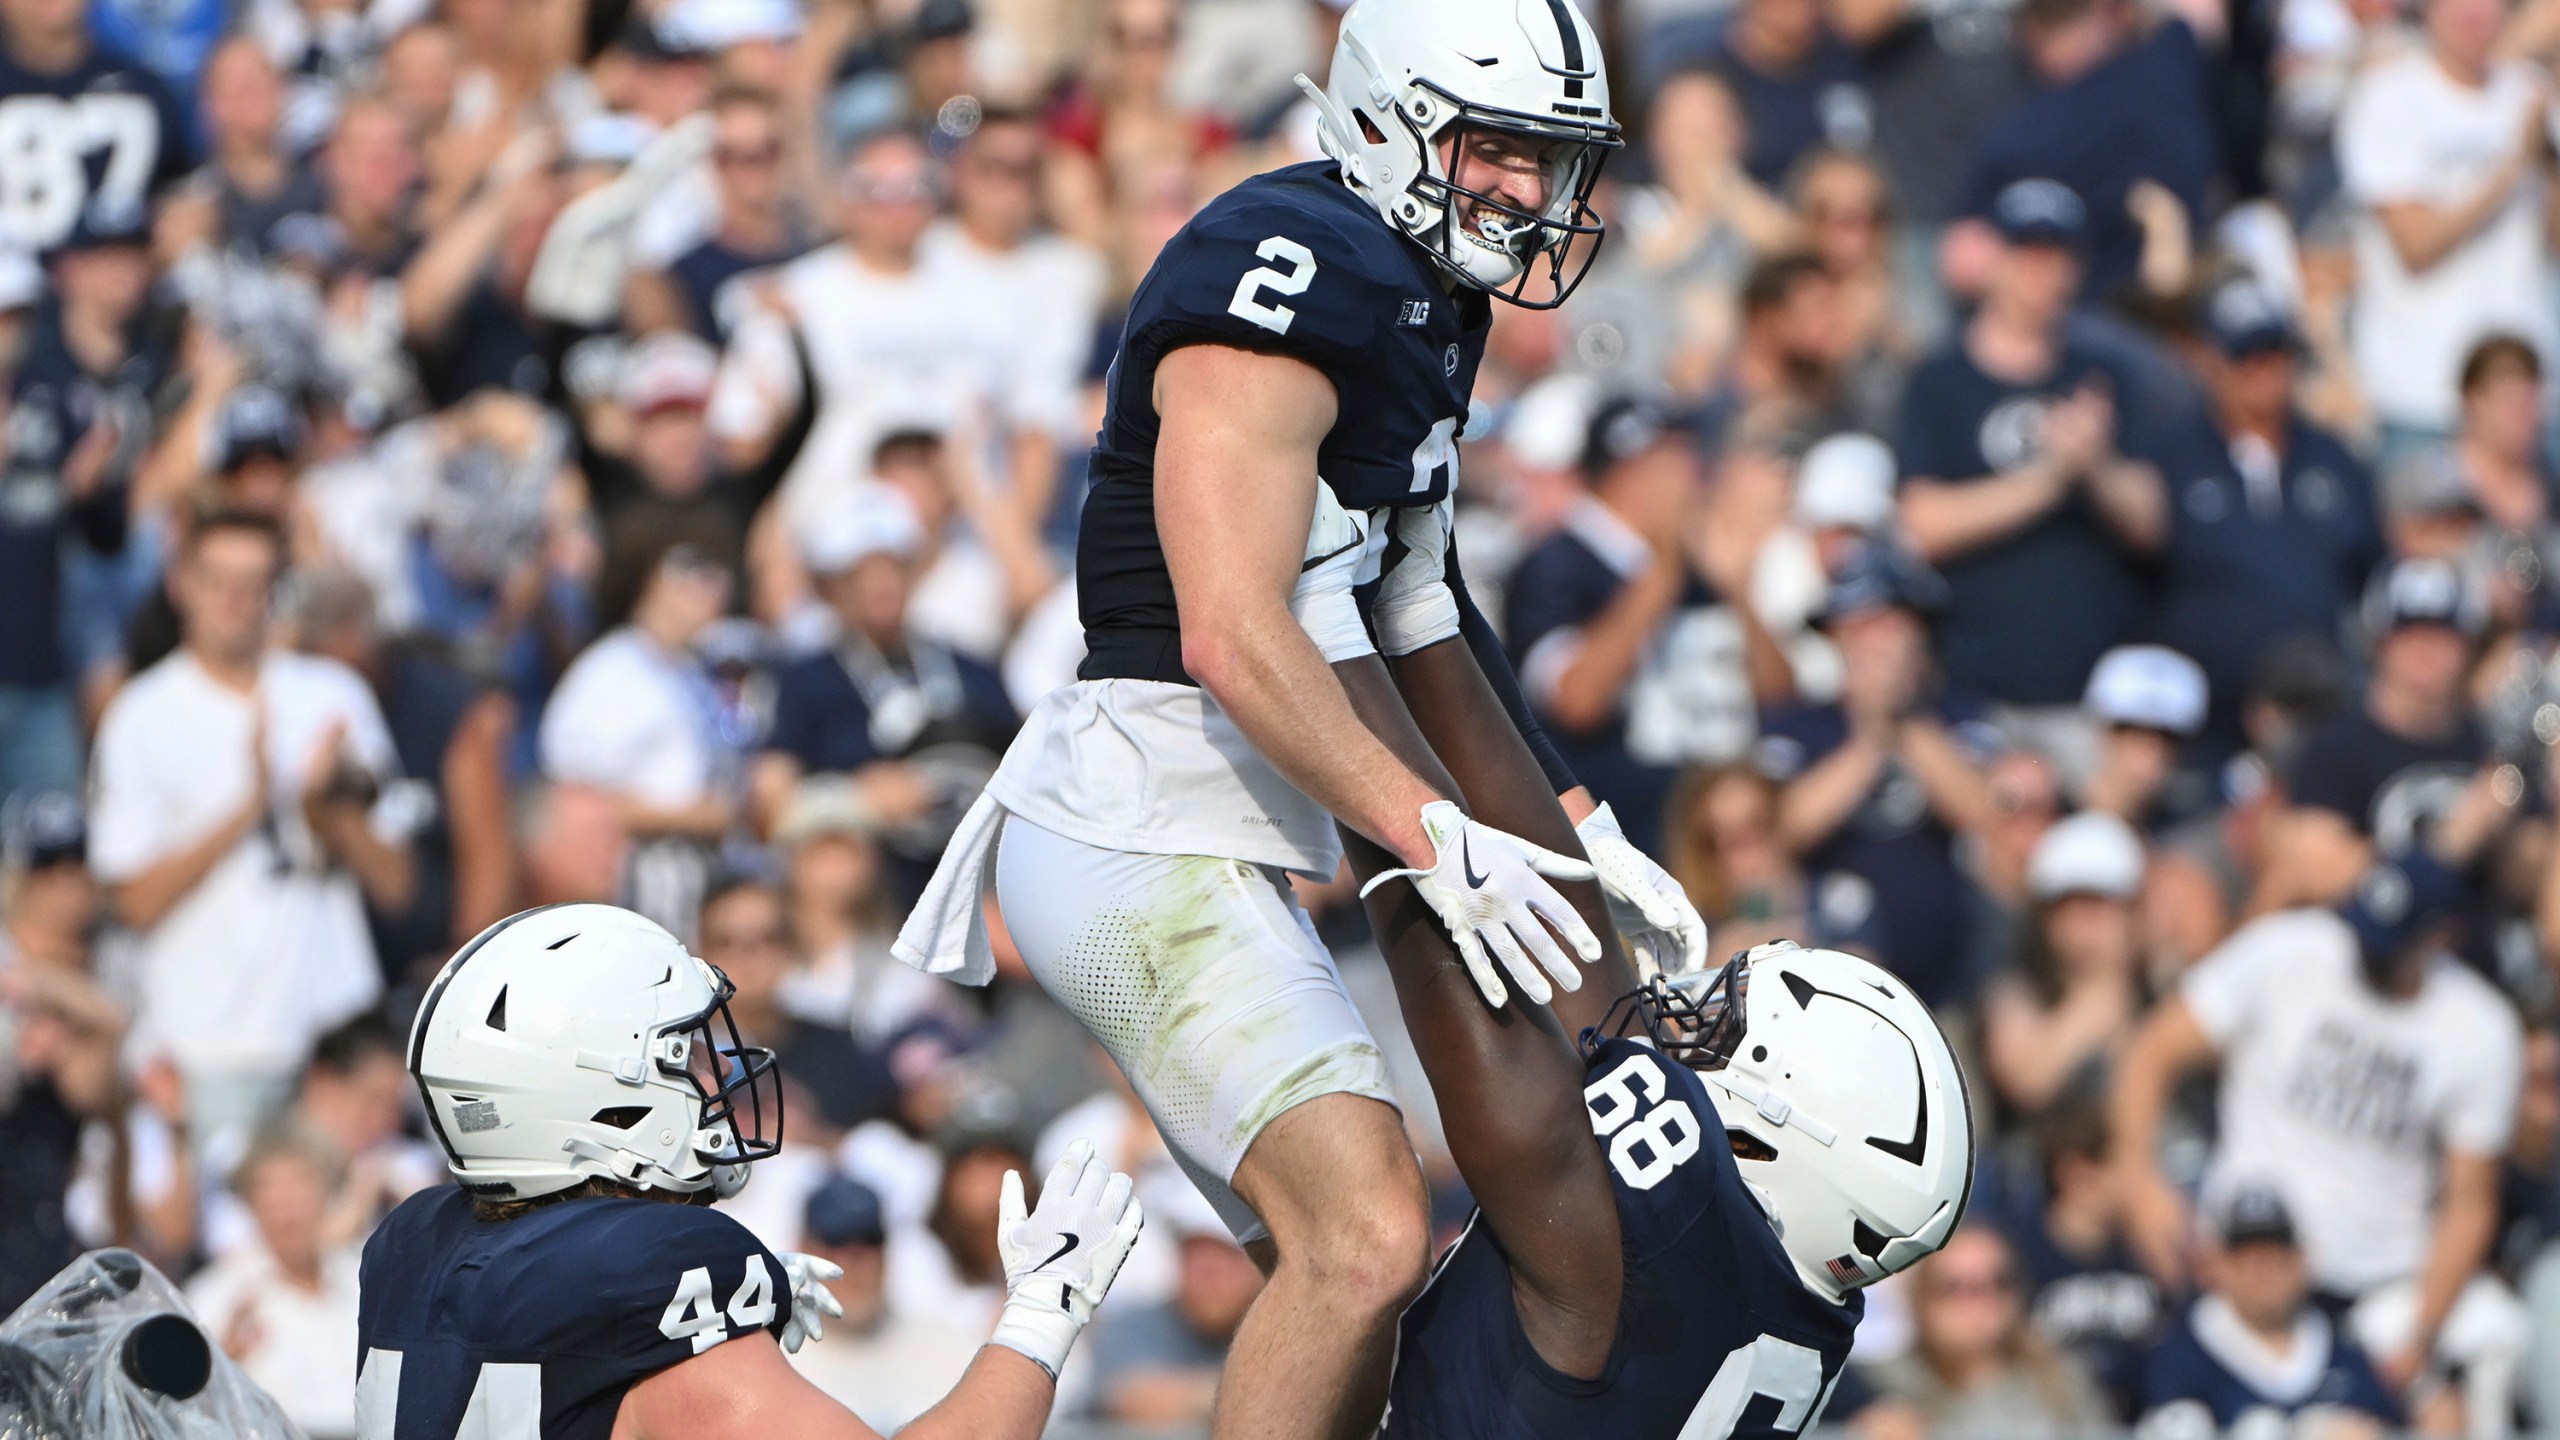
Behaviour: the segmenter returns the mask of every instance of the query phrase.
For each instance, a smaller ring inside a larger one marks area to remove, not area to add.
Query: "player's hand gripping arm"
[[[1318,451],[1338,412],[1331,380],[1302,361],[1203,344],[1175,351],[1158,366],[1155,402],[1161,418],[1155,488],[1158,528],[1183,621],[1183,665],[1284,777],[1347,825],[1394,855],[1456,941],[1489,1001],[1502,1005],[1508,992],[1490,963],[1498,958],[1526,997],[1543,1004],[1552,994],[1540,966],[1570,990],[1581,983],[1575,966],[1546,930],[1552,924],[1585,962],[1600,957],[1598,941],[1544,878],[1588,879],[1590,867],[1475,823],[1397,757],[1362,723],[1323,655],[1289,607],[1315,508]]]
[[[1071,1146],[1045,1181],[1038,1206],[1026,1212],[1019,1173],[1008,1173],[1001,1202],[999,1239],[1010,1295],[993,1335],[947,1398],[899,1432],[910,1440],[1031,1440],[1044,1430],[1055,1398],[1055,1377],[1075,1339],[1106,1295],[1143,1222],[1129,1176],[1109,1172],[1086,1141]],[[793,1369],[771,1335],[760,1331],[722,1344],[649,1377],[627,1392],[613,1431],[614,1440],[873,1440],[877,1433]],[[794,1325],[801,1320],[799,1271],[794,1269]]]

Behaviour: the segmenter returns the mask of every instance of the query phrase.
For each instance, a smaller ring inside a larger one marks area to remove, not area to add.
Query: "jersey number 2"
[[[1257,297],[1266,288],[1281,296],[1298,296],[1308,289],[1318,268],[1314,255],[1304,245],[1282,236],[1272,236],[1261,242],[1255,253],[1262,259],[1288,262],[1292,268],[1287,274],[1270,266],[1255,267],[1240,278],[1229,307],[1230,313],[1279,334],[1286,334],[1297,313],[1290,306],[1266,304]]]

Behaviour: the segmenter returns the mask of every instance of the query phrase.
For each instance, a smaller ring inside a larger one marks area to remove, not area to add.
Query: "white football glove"
[[[1681,974],[1705,969],[1709,952],[1708,927],[1675,878],[1625,837],[1609,805],[1601,804],[1576,827],[1606,898],[1612,923],[1630,943],[1638,960],[1639,978],[1650,979],[1653,974]]]
[[[1469,819],[1454,802],[1438,801],[1423,807],[1420,818],[1435,847],[1435,863],[1429,868],[1394,869],[1373,877],[1360,891],[1364,898],[1391,879],[1409,879],[1443,924],[1489,1005],[1505,1005],[1509,993],[1493,962],[1497,958],[1530,1003],[1546,1004],[1553,994],[1540,965],[1568,992],[1580,989],[1580,971],[1547,931],[1551,924],[1586,964],[1601,958],[1601,945],[1574,909],[1546,880],[1593,880],[1594,867]]]
[[[825,1281],[843,1277],[843,1268],[825,1259],[798,1252],[776,1252],[785,1272],[791,1299],[791,1314],[780,1340],[784,1350],[795,1354],[805,1343],[823,1338],[824,1319],[843,1317],[842,1305],[826,1287]]]
[[[1021,1173],[1008,1170],[1000,1195],[998,1240],[1009,1294],[990,1342],[1017,1350],[1056,1378],[1075,1340],[1106,1295],[1144,1222],[1130,1176],[1110,1171],[1087,1140],[1072,1143],[1045,1179],[1038,1206],[1026,1213]]]

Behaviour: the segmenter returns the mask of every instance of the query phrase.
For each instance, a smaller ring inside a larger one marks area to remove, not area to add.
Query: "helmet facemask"
[[[1658,975],[1616,1001],[1604,1019],[1600,1034],[1623,1036],[1631,1025],[1639,1026],[1660,1052],[1703,1074],[1721,1070],[1732,1060],[1744,1036],[1751,967],[1748,952],[1738,952],[1717,972],[1700,971],[1675,977]]]
[[[1558,122],[1464,102],[1424,82],[1417,82],[1404,102],[1390,112],[1421,152],[1422,170],[1393,205],[1393,217],[1444,268],[1463,283],[1529,309],[1551,309],[1562,305],[1588,272],[1605,235],[1605,224],[1589,205],[1608,152],[1619,145],[1614,126]],[[1531,212],[1485,191],[1460,185],[1455,177],[1474,143],[1493,135],[1538,146],[1545,207]],[[1543,275],[1543,294],[1531,298]],[[1358,118],[1376,124],[1364,110]]]
[[[725,1195],[744,1183],[744,1167],[779,1153],[783,1136],[783,1106],[777,1057],[771,1049],[744,1045],[728,1004],[735,989],[724,973],[705,963],[716,984],[711,1003],[698,1014],[663,1026],[652,1045],[651,1056],[660,1074],[686,1083],[701,1102],[694,1134],[694,1152],[718,1172],[737,1171],[734,1182],[723,1172],[717,1182]]]

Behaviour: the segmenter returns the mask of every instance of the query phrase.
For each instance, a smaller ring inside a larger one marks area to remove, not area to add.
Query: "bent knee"
[[[1341,1212],[1294,1247],[1283,1246],[1279,1261],[1282,1270],[1297,1268],[1332,1304],[1363,1314],[1397,1313],[1421,1291],[1429,1272],[1430,1228],[1427,1208],[1420,1195],[1390,1199],[1381,1196]]]

